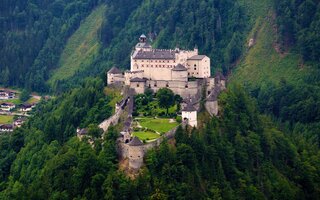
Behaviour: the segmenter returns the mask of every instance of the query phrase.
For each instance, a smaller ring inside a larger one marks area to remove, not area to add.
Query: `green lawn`
[[[98,39],[98,31],[101,25],[106,7],[102,5],[94,10],[81,24],[77,31],[70,37],[61,55],[58,69],[54,70],[52,76],[48,82],[52,85],[57,80],[61,80],[66,79],[74,75],[77,71],[82,69],[90,65],[97,54],[101,46]]]
[[[14,116],[2,115],[0,115],[0,124],[8,124],[13,123],[13,120]]]
[[[156,131],[160,133],[165,133],[169,131],[179,125],[177,122],[170,123],[168,118],[156,118],[158,119],[150,118],[137,118],[138,121],[142,127],[145,127],[152,130]]]
[[[144,132],[145,131],[140,131],[136,132],[133,132],[133,135],[137,137],[141,140],[151,140],[159,138],[160,136],[159,134],[148,131]]]
[[[26,102],[31,104],[34,103],[38,103],[40,100],[36,98],[32,97]]]
[[[0,100],[0,103],[6,102],[9,103],[13,103],[17,105],[24,103],[19,99],[9,99],[7,100]]]

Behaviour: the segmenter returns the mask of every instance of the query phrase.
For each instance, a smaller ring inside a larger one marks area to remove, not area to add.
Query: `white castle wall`
[[[186,119],[188,120],[188,124],[193,127],[197,127],[197,111],[190,111],[192,112],[186,111],[182,111],[182,119]]]
[[[187,81],[188,79],[188,72],[186,71],[173,71],[172,69],[171,74],[171,76],[173,81]]]
[[[206,56],[201,60],[188,60],[186,65],[188,69],[189,76],[192,76],[198,78],[207,78],[211,76],[210,62],[210,58]]]
[[[125,76],[125,82],[124,80],[125,85],[130,85],[130,81],[131,79],[136,77],[139,78],[143,78],[144,76],[144,71],[142,70],[138,70],[134,71],[125,71],[124,78]]]

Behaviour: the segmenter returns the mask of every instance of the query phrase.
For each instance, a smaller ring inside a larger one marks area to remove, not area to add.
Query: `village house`
[[[0,100],[4,100],[11,99],[15,98],[15,93],[7,90],[0,90]]]
[[[14,127],[20,127],[25,123],[27,119],[23,117],[20,117],[14,121]]]
[[[0,109],[0,110],[5,111],[10,111],[16,107],[16,105],[12,103],[6,102],[2,103],[1,102]]]
[[[13,126],[12,124],[2,124],[4,125],[0,125],[0,132],[13,132],[14,127]]]
[[[83,129],[77,128],[77,136],[80,140],[85,136],[88,134],[88,129],[84,128]]]
[[[31,104],[25,103],[26,104],[21,104],[20,107],[19,111],[24,112],[28,112],[32,111],[32,110],[35,106],[35,104]]]

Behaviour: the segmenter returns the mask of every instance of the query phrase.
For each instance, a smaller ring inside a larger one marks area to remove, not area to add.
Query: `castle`
[[[134,90],[135,94],[142,94],[148,88],[156,92],[162,88],[170,88],[174,93],[179,95],[183,98],[185,103],[182,106],[182,117],[189,120],[189,124],[196,127],[197,125],[197,111],[199,108],[199,102],[205,91],[206,107],[211,115],[217,115],[217,95],[225,86],[225,79],[220,72],[215,78],[211,77],[210,58],[205,55],[200,55],[196,46],[193,50],[182,50],[178,48],[174,49],[155,49],[149,44],[146,35],[141,35],[137,44],[131,54],[131,59],[130,70],[122,72],[117,67],[112,67],[107,73],[107,79],[108,85],[112,84],[125,85]]]
[[[123,86],[130,91],[121,102],[116,105],[116,113],[111,117],[100,124],[100,128],[107,130],[108,126],[119,121],[119,117],[122,113],[124,108],[128,107],[128,117],[125,121],[123,130],[121,133],[122,137],[118,139],[118,152],[121,158],[129,160],[129,169],[139,169],[143,163],[143,157],[147,151],[156,147],[166,138],[168,139],[173,138],[177,127],[171,130],[156,140],[145,144],[136,137],[132,137],[131,131],[133,104],[133,94],[143,94],[147,88],[156,92],[162,88],[170,88],[175,94],[179,94],[183,99],[181,112],[183,121],[180,125],[184,126],[188,125],[194,127],[198,126],[197,114],[200,109],[200,102],[204,103],[206,110],[212,115],[218,115],[218,95],[225,87],[225,77],[220,73],[216,73],[216,77],[211,77],[210,58],[205,55],[199,55],[197,47],[192,50],[182,50],[177,48],[173,50],[161,49],[155,49],[149,44],[146,35],[141,35],[138,43],[131,54],[131,59],[130,70],[122,72],[117,67],[112,67],[107,73],[107,81],[108,85],[118,85]]]

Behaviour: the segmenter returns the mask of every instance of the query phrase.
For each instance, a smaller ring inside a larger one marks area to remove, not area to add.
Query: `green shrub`
[[[182,116],[176,116],[176,120],[178,123],[182,123]]]

